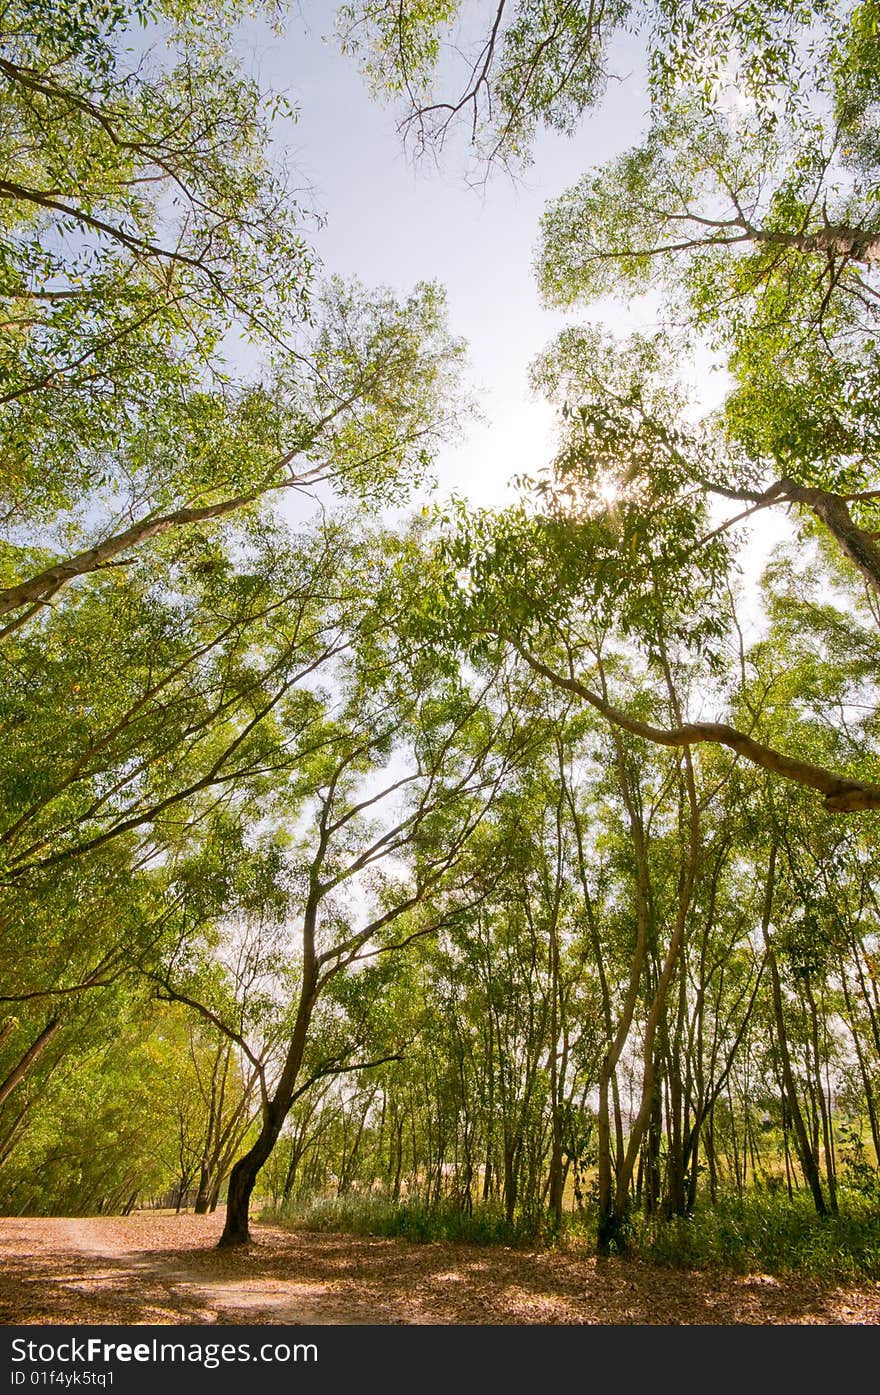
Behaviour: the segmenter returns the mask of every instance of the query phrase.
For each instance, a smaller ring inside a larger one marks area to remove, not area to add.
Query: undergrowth
[[[354,1234],[404,1238],[414,1242],[451,1241],[479,1244],[523,1245],[533,1243],[539,1238],[539,1228],[520,1215],[510,1223],[501,1208],[493,1203],[475,1203],[470,1213],[446,1200],[432,1204],[414,1199],[395,1200],[378,1195],[336,1198],[314,1198],[294,1203],[279,1211],[267,1210],[260,1218],[294,1228],[321,1232],[340,1231]]]
[[[692,1268],[725,1268],[739,1272],[795,1273],[823,1279],[848,1280],[880,1280],[880,1210],[876,1203],[856,1195],[842,1194],[839,1215],[819,1218],[806,1192],[792,1198],[755,1194],[742,1200],[721,1199],[715,1207],[705,1206],[692,1216],[662,1220],[633,1216],[631,1231],[632,1253],[662,1265]]]
[[[629,1256],[669,1267],[719,1269],[737,1272],[793,1273],[828,1280],[880,1280],[880,1207],[875,1200],[843,1191],[838,1216],[818,1217],[806,1192],[792,1198],[757,1192],[743,1199],[721,1198],[714,1207],[706,1203],[692,1216],[664,1220],[633,1214],[628,1231]],[[595,1221],[589,1212],[567,1215],[561,1235],[554,1235],[543,1221],[519,1215],[510,1223],[497,1203],[475,1203],[470,1213],[447,1200],[430,1205],[420,1199],[394,1199],[374,1194],[334,1198],[315,1198],[299,1201],[281,1210],[266,1210],[260,1218],[295,1229],[403,1238],[414,1242],[453,1241],[484,1245],[570,1245],[592,1249],[595,1245]]]

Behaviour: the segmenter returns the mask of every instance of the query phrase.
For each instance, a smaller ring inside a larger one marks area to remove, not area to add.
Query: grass
[[[838,1217],[818,1218],[805,1191],[793,1197],[757,1192],[741,1201],[723,1197],[714,1208],[706,1204],[692,1217],[663,1220],[633,1214],[629,1239],[631,1257],[670,1267],[731,1270],[735,1272],[795,1273],[824,1280],[844,1281],[880,1280],[880,1207],[875,1200],[843,1190]],[[468,1214],[447,1200],[431,1206],[418,1199],[393,1200],[385,1195],[373,1194],[335,1198],[312,1198],[295,1203],[282,1211],[265,1211],[261,1218],[295,1229],[403,1238],[413,1242],[448,1241],[485,1245],[569,1244],[595,1246],[595,1226],[591,1214],[569,1216],[561,1236],[552,1237],[542,1225],[519,1215],[511,1225],[497,1203],[479,1203]]]
[[[294,1203],[280,1211],[265,1211],[260,1218],[293,1228],[316,1231],[340,1231],[354,1234],[404,1238],[413,1242],[450,1241],[486,1245],[522,1245],[533,1243],[537,1237],[537,1228],[520,1216],[510,1223],[499,1206],[492,1203],[475,1203],[470,1213],[445,1200],[433,1205],[414,1199],[394,1200],[386,1196],[374,1195],[337,1198],[313,1198]]]
[[[819,1218],[805,1192],[793,1198],[756,1193],[740,1202],[735,1199],[723,1199],[714,1207],[705,1206],[693,1216],[664,1221],[635,1216],[632,1227],[632,1253],[655,1263],[682,1268],[724,1268],[740,1272],[794,1273],[826,1280],[880,1280],[880,1207],[861,1196],[843,1193],[840,1198],[840,1215]]]

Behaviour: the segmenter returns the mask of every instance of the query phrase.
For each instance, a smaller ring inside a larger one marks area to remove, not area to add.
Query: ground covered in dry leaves
[[[216,1250],[222,1218],[143,1212],[126,1217],[0,1219],[0,1321],[5,1325],[53,1323],[172,1324],[773,1324],[880,1324],[880,1283],[853,1289],[797,1278],[673,1270],[621,1259],[599,1260],[582,1250],[530,1251],[439,1242],[422,1244],[396,1239],[284,1231],[274,1226],[254,1225],[255,1244],[242,1249]]]

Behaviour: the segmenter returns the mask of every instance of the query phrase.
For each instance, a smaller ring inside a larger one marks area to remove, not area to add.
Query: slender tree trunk
[[[709,1173],[710,1201],[713,1207],[717,1204],[718,1179],[715,1144],[715,1101],[713,1100],[708,1115],[704,1137],[704,1145]]]
[[[686,747],[682,754],[686,813],[681,821],[686,828],[685,849],[679,881],[676,918],[646,1021],[642,1057],[642,1086],[639,1110],[631,1128],[627,1149],[617,1175],[615,1206],[621,1215],[625,1211],[634,1168],[645,1132],[654,1108],[656,1059],[655,1041],[665,1010],[669,987],[684,943],[688,916],[694,889],[700,852],[699,804],[697,799],[691,751]],[[644,829],[640,820],[632,823],[637,832],[634,842],[639,880],[647,897],[648,879],[647,850]],[[670,669],[664,652],[663,658],[670,703],[675,720],[681,722],[681,712]]]
[[[198,1186],[194,1204],[194,1214],[207,1214],[209,1206],[210,1194],[210,1173],[204,1160],[200,1165]]]
[[[391,1133],[396,1145],[396,1160],[392,1188],[392,1199],[396,1202],[400,1199],[403,1161],[403,1150],[402,1145],[404,1122],[402,1116],[395,1119],[395,1126]]]
[[[730,1117],[731,1141],[731,1157],[738,1200],[742,1203],[743,1193],[741,1172],[736,1123],[736,1117],[732,1084],[728,1080],[728,1102]]]
[[[840,966],[840,973],[848,1019],[847,1023],[854,1044],[868,1115],[875,1156],[880,1164],[880,1121],[876,1104],[873,1083],[867,1061],[846,976],[845,967],[841,957]]]
[[[504,1174],[504,1201],[505,1215],[509,1224],[513,1223],[518,1193],[518,1163],[520,1148],[520,1140],[515,1138],[506,1138],[503,1152]]]
[[[0,1085],[0,1106],[2,1106],[16,1087],[24,1078],[30,1068],[61,1029],[62,1020],[59,1016],[51,1019],[24,1053],[17,1064]]]
[[[784,1156],[786,1176],[786,1184],[789,1200],[793,1200],[792,1168],[791,1159],[790,1135],[788,1111],[783,1106],[783,1130]]]
[[[668,1137],[668,1147],[666,1191],[663,1210],[667,1217],[684,1215],[687,1209],[685,1181],[686,1156],[686,1122],[683,1117],[685,1106],[685,1087],[682,1079],[681,1062],[681,1048],[686,982],[685,975],[683,971],[680,977],[678,1018],[667,1070],[669,1102],[667,1131]]]
[[[775,882],[775,872],[777,848],[775,842],[771,848],[762,921],[762,934],[767,953],[767,960],[771,973],[772,995],[776,1024],[782,1080],[800,1162],[818,1214],[823,1217],[828,1214],[816,1158],[801,1111],[794,1080],[785,1024],[781,984],[776,957],[770,940],[769,931]]]
[[[805,992],[810,1012],[811,1040],[813,1051],[817,1096],[821,1122],[828,1196],[828,1203],[831,1214],[836,1215],[838,1211],[837,1200],[834,1150],[831,1131],[830,1106],[822,1081],[818,1018],[818,1011],[811,985],[808,977],[805,981]]]
[[[251,1198],[259,1172],[271,1154],[283,1125],[286,1109],[277,1098],[266,1110],[259,1136],[247,1153],[235,1164],[230,1174],[227,1195],[227,1209],[225,1226],[219,1244],[225,1246],[247,1243],[251,1240],[249,1225],[249,1211]]]
[[[560,1019],[564,1012],[560,975],[559,916],[563,881],[563,840],[562,817],[565,795],[564,772],[564,750],[557,735],[557,755],[559,767],[560,795],[555,812],[556,860],[552,913],[549,924],[549,985],[550,1005],[549,1040],[549,1064],[551,1116],[551,1138],[548,1186],[548,1209],[554,1231],[558,1233],[562,1229],[564,1180],[562,1137],[562,1116],[565,1070],[567,1062],[564,1055],[561,1071],[559,1053]],[[567,1032],[564,1049],[567,1054]]]
[[[599,1078],[598,1145],[598,1205],[597,1248],[600,1255],[624,1248],[629,1200],[629,1185],[640,1139],[631,1157],[629,1174],[624,1185],[621,1179],[624,1161],[620,1154],[612,1177],[610,1137],[609,1096],[611,1082],[632,1025],[645,963],[650,915],[649,896],[649,877],[644,829],[640,815],[631,797],[622,741],[618,733],[612,732],[620,781],[620,787],[629,820],[636,865],[636,910],[637,928],[636,943],[630,964],[630,975],[622,1011],[614,1037],[609,1044],[602,1061]]]

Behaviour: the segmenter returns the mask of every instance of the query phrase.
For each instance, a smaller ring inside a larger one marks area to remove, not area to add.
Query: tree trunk
[[[226,1221],[219,1245],[228,1246],[250,1242],[249,1219],[250,1202],[259,1172],[271,1154],[280,1133],[287,1110],[280,1107],[276,1098],[266,1112],[260,1134],[252,1147],[234,1166],[231,1172],[228,1185]]]
[[[17,1064],[0,1085],[0,1107],[4,1103],[16,1087],[24,1078],[33,1063],[42,1053],[61,1029],[62,1023],[61,1016],[51,1019],[22,1056]]]
[[[812,1194],[817,1213],[824,1217],[829,1213],[822,1189],[817,1161],[808,1135],[795,1088],[784,1018],[781,984],[777,963],[769,935],[769,929],[775,880],[776,848],[775,842],[771,849],[762,925],[762,933],[767,953],[767,960],[771,973],[772,996],[776,1023],[783,1086],[801,1166]]]
[[[562,1229],[564,1182],[562,1136],[562,1118],[565,1058],[561,1072],[558,1051],[562,1005],[560,998],[560,964],[558,924],[561,883],[561,807],[557,807],[557,872],[553,911],[549,927],[549,989],[551,997],[550,1038],[548,1062],[550,1081],[551,1129],[551,1148],[548,1184],[548,1208],[553,1229],[557,1234]]]
[[[504,1171],[504,1200],[505,1214],[508,1224],[513,1224],[518,1192],[518,1163],[521,1140],[507,1138],[504,1143],[503,1157]]]
[[[210,1193],[210,1174],[207,1167],[203,1162],[200,1168],[199,1182],[196,1197],[194,1203],[194,1214],[207,1214],[209,1209]]]
[[[273,1099],[265,1104],[260,1132],[254,1144],[233,1167],[229,1177],[225,1226],[218,1245],[226,1247],[250,1242],[249,1219],[250,1201],[259,1172],[271,1154],[295,1095],[295,1085],[302,1063],[308,1030],[317,995],[317,963],[314,952],[314,927],[317,902],[307,908],[304,924],[304,940],[305,950],[302,981],[296,1018],[285,1062]]]

